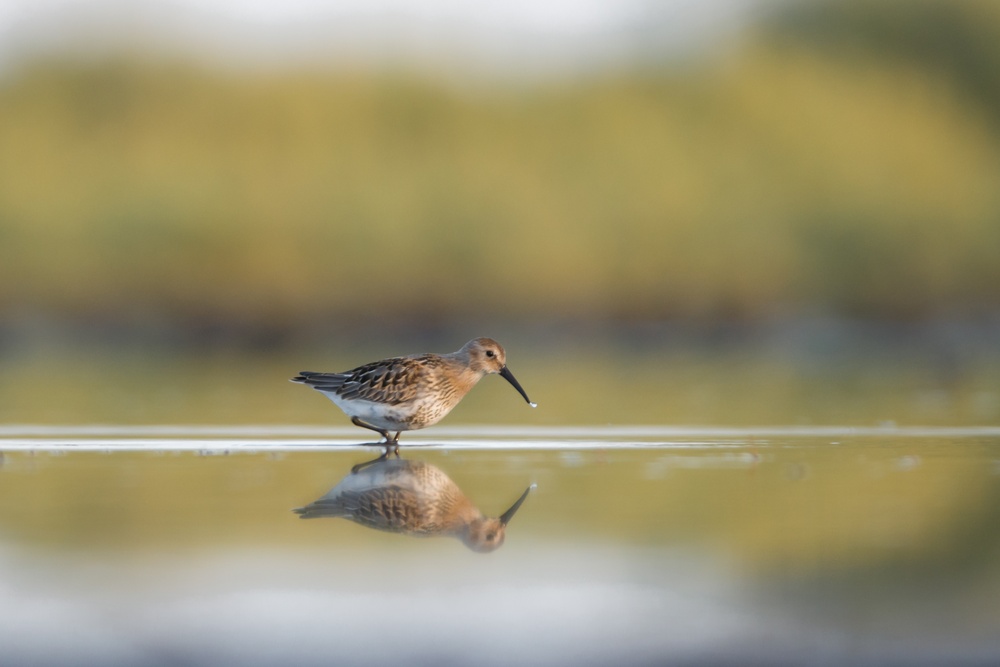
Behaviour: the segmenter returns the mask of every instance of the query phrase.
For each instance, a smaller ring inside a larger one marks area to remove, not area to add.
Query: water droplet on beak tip
[[[537,408],[537,403],[531,402],[529,402],[529,405],[533,408]]]

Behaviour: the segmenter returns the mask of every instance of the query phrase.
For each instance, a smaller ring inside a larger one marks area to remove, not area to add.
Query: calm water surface
[[[4,665],[117,665],[617,664],[1000,665],[1000,429],[798,428],[753,429],[609,428],[446,428],[404,438],[403,456],[436,465],[486,514],[501,514],[531,482],[538,485],[508,526],[505,545],[491,554],[475,554],[454,538],[419,538],[380,532],[340,519],[300,520],[291,510],[320,497],[377,450],[358,446],[356,429],[165,427],[46,427],[0,426],[0,641]]]

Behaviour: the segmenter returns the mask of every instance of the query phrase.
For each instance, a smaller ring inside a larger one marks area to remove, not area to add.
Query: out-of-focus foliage
[[[129,58],[88,64],[37,61],[0,81],[0,319],[38,311],[105,320],[181,324],[222,322],[281,330],[295,322],[421,320],[488,313],[511,319],[563,316],[605,319],[742,318],[804,308],[843,314],[906,318],[944,312],[993,312],[1000,303],[1000,129],[996,122],[1000,13],[990,2],[847,2],[796,7],[724,55],[685,70],[639,70],[557,83],[457,85],[420,77],[369,72],[282,71],[261,75]]]
[[[827,53],[854,52],[865,57],[906,62],[941,75],[962,93],[983,105],[995,120],[1000,112],[1000,49],[997,41],[1000,34],[1000,5],[989,0],[882,0],[875,2],[860,0],[821,1],[788,4],[774,22],[773,39],[797,41]]]

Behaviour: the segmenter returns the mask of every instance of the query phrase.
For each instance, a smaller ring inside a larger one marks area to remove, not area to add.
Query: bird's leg
[[[380,456],[372,460],[360,463],[353,466],[350,473],[354,474],[367,467],[380,462],[387,459],[389,455],[388,447]]]
[[[378,432],[384,439],[382,443],[377,443],[385,446],[385,450],[382,456],[370,463],[386,458],[391,453],[395,453],[396,457],[399,458],[399,452],[398,441],[401,431],[397,431],[393,437],[388,430],[379,428],[364,421],[357,417],[352,417],[351,420],[354,425]],[[363,467],[368,464],[362,464],[361,467]],[[357,472],[353,468],[351,472]]]
[[[354,425],[378,432],[384,439],[386,443],[379,443],[382,444],[389,444],[391,440],[389,431],[377,427],[367,423],[357,417],[352,417],[351,420]],[[398,432],[396,438],[398,441]]]

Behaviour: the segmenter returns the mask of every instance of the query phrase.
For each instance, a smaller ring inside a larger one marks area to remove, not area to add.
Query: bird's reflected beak
[[[537,485],[533,484],[528,487],[516,502],[505,512],[499,517],[499,520],[502,525],[506,526],[511,519],[525,500],[532,489]]]
[[[537,407],[537,404],[531,402],[526,393],[505,364],[498,373],[511,384],[524,398],[531,407]]]

